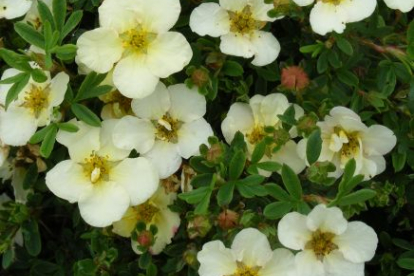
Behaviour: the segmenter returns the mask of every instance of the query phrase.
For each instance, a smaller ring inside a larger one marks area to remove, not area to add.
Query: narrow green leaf
[[[53,149],[56,139],[57,132],[57,128],[56,125],[52,125],[52,126],[45,135],[42,143],[40,149],[40,153],[42,157],[48,158],[50,155]]]
[[[66,11],[67,7],[66,4],[66,0],[53,0],[52,4],[53,14],[56,26],[56,29],[60,32],[62,31],[65,21],[66,15]]]
[[[54,30],[56,29],[55,25],[55,21],[53,17],[52,13],[47,5],[42,1],[38,1],[37,6],[38,11],[40,16],[40,18],[44,27],[45,22],[49,22],[50,25],[52,30]]]
[[[42,49],[44,49],[45,45],[45,41],[42,34],[37,31],[31,26],[25,23],[21,22],[17,22],[14,26],[15,31],[27,42],[30,44],[34,45]]]
[[[14,250],[11,245],[3,254],[2,259],[2,265],[3,269],[7,269],[13,263],[14,259]]]
[[[33,80],[39,83],[44,83],[48,78],[44,72],[43,70],[36,68],[37,69],[33,69],[32,73],[31,71],[31,75],[33,79]]]
[[[266,144],[264,140],[256,144],[256,145],[252,154],[251,161],[252,164],[254,164],[260,161],[264,155],[265,153],[266,148]]]
[[[229,182],[220,187],[220,188],[217,194],[217,201],[218,205],[222,207],[230,204],[233,198],[234,188],[235,187],[234,182]]]
[[[353,54],[353,48],[351,43],[347,40],[341,36],[338,36],[336,42],[337,45],[340,50],[346,54],[350,56],[354,55]]]
[[[279,219],[283,217],[285,215],[292,210],[293,207],[291,202],[285,202],[281,201],[283,202],[274,202],[267,205],[264,209],[263,213],[266,218],[273,220]]]
[[[206,195],[207,194],[212,191],[211,190],[210,187],[201,187],[186,193],[182,193],[177,196],[180,198],[180,199],[185,201],[190,204],[196,204],[200,202]]]
[[[285,164],[284,164],[282,168],[282,179],[287,191],[288,191],[291,196],[297,200],[301,200],[302,198],[302,187],[298,177],[295,173],[290,167]]]
[[[8,50],[4,48],[0,48],[0,54],[3,60],[11,67],[24,72],[31,72],[32,68],[29,63],[30,59],[29,57],[24,55],[18,54],[12,51]]]
[[[17,98],[19,94],[27,84],[28,83],[30,78],[30,74],[26,73],[25,72],[26,75],[18,82],[14,83],[8,92],[6,98],[6,109],[7,109],[11,102],[17,99]]]
[[[72,44],[64,44],[66,45],[54,47],[52,50],[53,54],[54,52],[58,58],[65,61],[71,60],[75,58],[77,49],[77,46]]]
[[[321,74],[328,70],[328,51],[324,51],[319,57],[317,61],[317,70],[319,74]]]
[[[72,111],[78,119],[92,126],[98,127],[101,126],[101,122],[98,116],[88,108],[85,106],[77,103],[73,103],[71,106]]]
[[[408,27],[407,34],[407,40],[409,44],[413,44],[414,42],[414,20],[412,20],[409,25]]]
[[[46,135],[50,130],[50,129],[54,127],[53,124],[51,124],[39,130],[30,138],[29,143],[34,144],[41,143],[39,142],[43,141]]]
[[[414,258],[399,258],[397,261],[398,266],[405,269],[410,270],[414,270]]]
[[[78,131],[79,129],[79,127],[71,123],[67,122],[65,123],[58,123],[58,127],[59,129],[64,131],[73,133]]]
[[[84,95],[89,93],[89,89],[90,90],[96,87],[105,79],[106,75],[107,74],[98,74],[94,72],[90,72],[85,78],[81,85],[75,98],[75,101],[79,101],[79,99],[85,98]]]
[[[85,100],[86,99],[98,97],[107,93],[108,93],[114,89],[112,86],[108,85],[102,85],[86,91],[81,95],[78,97],[77,96],[77,101]]]
[[[292,199],[292,198],[283,188],[276,184],[272,183],[269,183],[265,185],[266,190],[267,190],[269,195],[276,199],[280,201],[291,201]]]
[[[347,85],[357,87],[359,83],[359,79],[358,78],[355,74],[350,71],[346,70],[338,70],[337,72],[337,76],[340,81]]]
[[[321,132],[319,128],[317,128],[312,132],[308,138],[307,142],[306,153],[308,162],[311,164],[315,163],[318,159],[320,155],[322,148],[322,143]]]
[[[83,12],[79,10],[74,12],[69,16],[69,17],[67,21],[62,29],[61,34],[61,40],[67,36],[80,22],[83,16]]]
[[[392,161],[395,173],[401,171],[404,167],[406,162],[407,156],[407,152],[400,153],[398,152],[394,152],[392,155]]]
[[[24,79],[27,74],[28,73],[23,72],[21,73],[20,73],[11,77],[4,79],[0,81],[0,84],[12,84],[18,82],[19,82]]]
[[[229,180],[235,180],[239,178],[243,172],[245,166],[246,158],[246,154],[242,151],[240,150],[236,152],[231,159],[229,166]]]
[[[265,161],[267,162],[262,162],[257,164],[257,168],[267,171],[272,172],[279,172],[282,167],[282,165],[276,162],[272,161]]]
[[[226,61],[223,66],[222,68],[222,72],[226,75],[235,77],[243,75],[244,71],[242,66],[238,63],[233,61]]]
[[[22,231],[24,240],[24,244],[27,251],[31,256],[37,256],[41,251],[41,242],[40,235],[37,222],[34,219],[27,221],[22,224]]]
[[[338,200],[337,205],[340,206],[346,206],[363,202],[372,198],[376,196],[376,192],[374,190],[368,189],[361,189],[342,198]]]
[[[208,208],[210,204],[211,194],[212,196],[212,192],[210,189],[209,192],[205,194],[205,195],[196,207],[194,211],[195,214],[205,214],[208,212]]]

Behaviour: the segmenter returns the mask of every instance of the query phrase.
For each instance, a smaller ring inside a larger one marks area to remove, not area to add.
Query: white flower
[[[368,127],[363,123],[358,115],[350,109],[343,107],[335,107],[330,111],[330,115],[325,116],[325,120],[316,124],[321,128],[322,150],[318,161],[328,161],[333,163],[336,167],[336,171],[329,176],[339,178],[342,174],[346,164],[352,157],[356,162],[356,169],[355,174],[363,174],[366,180],[371,178],[383,172],[387,166],[383,156],[392,150],[396,143],[396,138],[393,132],[385,126],[377,125],[372,125]],[[298,153],[305,161],[307,140],[303,139],[298,146]]]
[[[183,84],[172,85],[167,88],[161,81],[152,95],[142,99],[134,99],[132,102],[132,109],[137,117],[131,116],[126,116],[122,118],[115,128],[113,136],[114,144],[123,149],[135,149],[144,156],[148,158],[157,168],[161,179],[166,178],[178,170],[182,162],[182,158],[187,159],[199,153],[199,146],[204,143],[207,143],[208,137],[213,135],[212,128],[203,117],[206,111],[206,101],[204,97],[198,93],[197,88],[189,89]]]
[[[50,122],[54,107],[59,106],[63,101],[69,80],[69,76],[63,72],[58,73],[52,80],[49,72],[45,71],[45,73],[48,78],[44,83],[37,83],[31,77],[28,83],[19,94],[17,99],[11,103],[6,111],[0,109],[0,139],[6,144],[16,146],[25,145],[36,131],[38,127],[47,126]],[[8,92],[13,84],[2,84],[0,87],[0,104],[5,105],[6,97]],[[22,72],[12,68],[6,70],[3,74],[2,79],[10,78],[17,75]]]
[[[33,2],[31,6],[23,20],[25,22],[31,23],[34,27],[35,29],[40,30],[42,24],[39,12],[38,11],[38,0],[33,0]],[[48,9],[52,10],[52,4],[53,0],[41,0],[50,8]]]
[[[9,154],[10,147],[9,146],[5,144],[0,140],[0,167],[3,167],[7,161]]]
[[[81,216],[88,224],[98,227],[105,227],[122,218],[129,206],[143,203],[150,198],[157,189],[159,180],[156,170],[146,158],[127,158],[130,152],[113,147],[111,134],[116,123],[115,119],[102,122],[102,128],[91,127],[81,122],[70,121],[79,127],[78,131],[74,133],[59,131],[56,140],[67,147],[72,160],[66,160],[59,163],[46,174],[46,185],[55,195],[72,203],[78,202]]]
[[[99,15],[100,27],[91,31],[86,32],[79,37],[77,44],[78,48],[77,57],[78,62],[99,73],[105,73],[114,68],[113,79],[115,85],[123,95],[132,98],[142,98],[152,94],[160,78],[165,78],[181,70],[188,64],[192,57],[192,51],[190,45],[182,34],[169,31],[178,20],[181,8],[179,0],[159,0],[155,1],[141,0],[105,0],[99,8]]]
[[[286,110],[292,105],[283,94],[275,93],[266,96],[256,95],[251,98],[249,104],[243,103],[235,103],[231,106],[226,118],[222,121],[221,129],[227,143],[231,143],[237,130],[244,134],[247,145],[248,152],[251,156],[255,147],[266,136],[265,127],[273,127],[279,132],[284,133],[282,122],[277,115],[283,115]],[[289,138],[296,136],[296,129],[292,128],[289,134],[286,131],[285,143],[276,153],[272,153],[271,149],[267,151],[262,161],[267,161],[271,160],[283,164],[287,164],[297,173],[301,172],[307,164],[297,155],[296,143]],[[297,105],[294,105],[296,119],[300,118],[304,113],[303,109]]]
[[[198,271],[200,276],[225,276],[229,275],[236,276],[248,275],[253,276],[288,276],[295,275],[294,257],[292,253],[285,249],[277,249],[272,251],[270,245],[266,236],[255,228],[247,228],[239,232],[235,237],[231,246],[231,249],[225,248],[224,244],[220,241],[212,241],[204,244],[202,250],[198,253],[197,258],[200,263],[200,267]]]
[[[414,0],[384,0],[385,4],[390,8],[393,9],[397,9],[405,13],[411,11],[414,7]]]
[[[220,0],[219,4],[215,3],[203,3],[193,11],[190,17],[190,26],[192,31],[202,36],[207,35],[214,37],[220,37],[221,41],[220,46],[220,50],[225,54],[249,58],[254,57],[252,64],[258,66],[263,66],[269,64],[275,60],[279,54],[280,50],[280,45],[277,39],[269,32],[261,31],[267,22],[273,22],[277,18],[271,18],[266,14],[273,9],[273,4],[265,4],[263,0]]]
[[[24,15],[30,8],[32,4],[32,0],[0,0],[0,18],[13,19]]]
[[[364,263],[372,259],[375,253],[378,241],[377,235],[373,229],[364,223],[359,221],[349,222],[344,218],[341,210],[338,207],[328,208],[323,205],[318,205],[306,216],[295,212],[289,213],[282,218],[278,226],[278,237],[280,242],[285,246],[291,249],[301,251],[295,255],[295,260],[298,271],[298,275],[303,276],[364,276]]]
[[[180,224],[180,218],[179,214],[171,211],[168,207],[170,205],[174,202],[177,197],[177,194],[172,192],[167,193],[161,185],[157,191],[149,200],[142,204],[130,207],[121,220],[113,223],[113,232],[124,237],[131,237],[131,233],[134,231],[135,227],[138,222],[145,222],[148,231],[151,225],[155,225],[158,230],[157,234],[155,236],[155,242],[149,249],[149,253],[156,255],[162,252],[166,245],[171,243],[171,241],[175,234]],[[142,252],[137,249],[138,243],[137,241],[131,239],[131,244],[134,251],[138,254],[142,254]]]
[[[377,4],[377,0],[317,0],[317,1],[310,14],[310,23],[313,31],[321,35],[324,35],[330,32],[334,31],[342,34],[346,27],[346,23],[358,22],[370,16],[374,11]],[[312,4],[315,0],[293,0],[297,5],[304,6]]]

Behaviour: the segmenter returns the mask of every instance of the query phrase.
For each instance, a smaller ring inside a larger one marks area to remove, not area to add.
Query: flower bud
[[[234,228],[238,225],[239,218],[239,214],[231,210],[225,210],[219,214],[218,219],[217,221],[219,226],[224,230],[228,230]]]
[[[190,219],[188,224],[187,229],[189,236],[190,239],[193,239],[197,237],[205,237],[212,227],[211,223],[208,217],[206,216],[200,215],[196,215]]]
[[[282,86],[286,88],[291,90],[298,91],[305,89],[309,84],[310,83],[309,78],[307,74],[301,67],[297,66],[291,66],[282,69],[281,78],[281,82]]]

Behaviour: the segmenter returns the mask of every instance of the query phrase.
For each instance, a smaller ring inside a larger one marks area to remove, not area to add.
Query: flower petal
[[[214,37],[218,37],[227,34],[230,30],[230,20],[228,12],[216,3],[204,3],[199,6],[192,11],[190,18],[190,26],[191,30],[201,36],[208,35]]]
[[[251,58],[255,54],[255,50],[253,45],[249,37],[234,33],[229,33],[222,36],[221,37],[220,49],[222,53],[230,55],[242,57],[247,58]]]
[[[49,93],[50,106],[54,107],[59,105],[63,102],[65,94],[67,90],[69,81],[69,77],[66,73],[62,72],[60,72],[51,80],[50,87],[50,95]]]
[[[109,120],[103,121],[100,133],[100,148],[98,152],[99,156],[108,156],[108,161],[118,161],[128,157],[131,151],[130,149],[124,149],[116,147],[114,143],[113,137],[112,135],[119,120],[115,119],[111,119]]]
[[[274,36],[274,35],[268,32],[260,31],[256,31],[252,37],[251,41],[254,53],[254,58],[251,63],[256,66],[264,66],[269,64],[276,60],[280,52],[281,47],[278,41]]]
[[[52,193],[59,197],[69,201],[69,202],[73,203],[78,201],[82,194],[88,193],[92,188],[92,184],[88,178],[86,177],[82,166],[75,162],[71,160],[65,160],[59,163],[46,174],[46,185]]]
[[[398,9],[403,12],[406,13],[410,11],[414,8],[414,0],[384,0],[385,3],[389,8],[394,9]]]
[[[153,1],[141,0],[137,0],[140,7],[138,17],[144,29],[146,29],[152,32],[159,33],[167,32],[169,30],[174,26],[178,19],[181,11],[180,1],[174,0],[161,0]]]
[[[139,16],[138,10],[139,8],[138,1],[134,0],[121,0],[123,1],[115,0],[104,0],[98,10],[99,12],[99,22],[101,27],[113,29],[119,34],[134,28],[138,25],[139,21],[138,22]]]
[[[137,223],[137,214],[135,210],[131,207],[129,207],[123,216],[122,219],[113,223],[113,227],[112,232],[123,237],[129,238]]]
[[[324,269],[323,263],[317,259],[317,258],[313,251],[309,250],[305,250],[296,254],[295,258],[295,262],[297,270],[297,275],[304,276],[326,276]]]
[[[296,212],[291,212],[284,216],[280,221],[278,225],[278,237],[280,241],[284,246],[294,250],[302,250],[305,248],[305,244],[311,239],[312,232],[307,228],[306,221],[306,216],[300,214]]]
[[[307,227],[312,231],[320,230],[323,232],[328,232],[337,235],[344,233],[347,228],[348,222],[344,217],[342,212],[338,207],[333,207],[327,208],[325,205],[319,204],[308,214],[307,219]]]
[[[179,153],[183,158],[187,159],[195,155],[199,155],[199,148],[201,144],[208,144],[208,137],[209,137],[214,135],[213,131],[209,123],[203,118],[196,120],[182,125],[178,132],[178,147]]]
[[[8,108],[7,111],[0,109],[0,139],[4,143],[8,145],[15,146],[20,146],[25,145],[36,131],[38,125],[33,113],[29,109],[22,107],[17,106],[12,103]]]
[[[86,193],[82,194],[78,202],[80,213],[85,222],[94,227],[105,227],[110,225],[114,222],[120,220],[128,208],[130,203],[130,198],[125,188],[113,182],[102,182],[92,187],[94,188]]]
[[[339,251],[335,250],[328,255],[324,257],[323,264],[327,275],[334,276],[350,276],[348,275],[357,276],[364,276],[364,263],[355,263],[345,259]]]
[[[252,13],[252,17],[256,20],[261,21],[273,22],[273,21],[277,20],[277,18],[273,18],[268,16],[268,12],[274,9],[274,7],[273,3],[267,5],[264,1],[260,0],[249,0],[249,4],[251,8]]]
[[[128,158],[123,160],[110,171],[110,179],[125,189],[129,195],[132,205],[137,205],[143,203],[151,197],[158,188],[159,180],[157,172],[153,165],[146,159],[142,157],[136,158]]]
[[[118,89],[120,93],[127,97],[132,98],[143,98],[149,95],[154,92],[155,88],[159,81],[159,78],[152,73],[148,68],[145,61],[144,57],[133,54],[125,58],[121,59],[115,67],[113,75],[113,80],[115,85]]]
[[[200,264],[198,272],[200,276],[214,276],[231,275],[235,273],[237,269],[236,261],[233,255],[231,250],[226,248],[221,241],[212,241],[203,245],[202,250],[197,254],[197,258]]]
[[[180,223],[180,217],[178,213],[173,212],[167,208],[161,210],[159,215],[154,222],[157,227],[158,231],[156,235],[156,239],[154,245],[150,249],[151,254],[156,255],[162,252],[166,246],[166,245],[171,243],[172,239],[177,231],[179,227]]]
[[[122,56],[124,50],[123,47],[122,42],[118,35],[114,30],[107,28],[98,28],[84,33],[78,38],[77,45],[78,48],[77,53],[78,61],[94,71],[101,73],[106,73],[112,69],[114,65]]]
[[[59,143],[67,147],[70,155],[71,159],[78,162],[83,162],[84,158],[88,157],[94,151],[98,151],[100,147],[100,128],[90,126],[83,122],[74,120],[68,122],[74,124],[80,129],[74,133],[68,132],[61,130],[58,131],[56,139]]]
[[[307,6],[315,2],[313,1],[315,0],[293,0],[293,3],[294,1],[297,5],[302,6]]]
[[[268,95],[263,99],[260,111],[262,115],[263,121],[264,126],[277,126],[280,121],[278,115],[283,115],[284,113],[291,105],[285,95],[278,93],[275,93]]]
[[[378,238],[374,230],[369,226],[362,222],[358,221],[354,221],[349,223],[347,228],[345,232],[341,235],[334,238],[333,242],[339,247],[339,251],[344,255],[345,259],[355,263],[366,262],[372,259],[375,253],[378,242]]]
[[[330,32],[334,31],[338,33],[343,33],[345,28],[345,24],[347,21],[347,15],[346,11],[342,8],[331,3],[325,3],[319,1],[313,8],[310,14],[310,20],[311,26],[314,32],[319,34],[324,35]]]
[[[149,159],[153,163],[157,170],[161,179],[164,179],[170,176],[178,170],[182,162],[182,159],[178,152],[177,144],[174,144],[162,141],[156,141],[153,148],[148,152],[143,155],[145,157]]]
[[[377,4],[377,0],[345,0],[340,3],[340,5],[347,13],[347,22],[355,22],[360,21],[368,17],[373,13],[375,9]]]
[[[254,120],[252,110],[248,104],[242,103],[234,103],[230,108],[226,118],[223,121],[221,125],[221,129],[227,143],[231,143],[233,139],[236,132],[239,131],[244,134],[250,132],[254,127]]]
[[[152,42],[148,48],[147,57],[147,66],[154,75],[161,78],[166,78],[172,74],[180,71],[187,65],[188,65],[193,55],[193,53],[190,45],[186,39],[181,33],[175,32],[166,32],[158,35],[156,39]],[[149,3],[153,1],[145,1]]]
[[[148,151],[153,147],[155,140],[155,128],[149,121],[136,118],[128,115],[119,120],[113,131],[112,137],[114,142],[115,146],[121,149],[125,149],[129,150],[136,149],[138,153],[144,153]]]
[[[240,11],[241,11],[249,4],[249,0],[219,0],[219,3],[221,7],[227,10],[235,12]]]
[[[393,132],[388,128],[384,126],[380,125],[373,125],[368,128],[366,133],[362,136],[362,141],[364,148],[364,153],[371,155],[384,155],[391,151],[395,146],[397,141],[396,137]]]
[[[288,165],[296,174],[298,174],[305,169],[306,165],[305,160],[300,157],[299,156],[297,152],[297,146],[295,142],[291,140],[290,140],[277,151],[276,153],[272,154],[271,161],[274,161],[279,163]]]
[[[246,265],[251,267],[258,266],[263,266],[269,261],[272,256],[272,251],[269,242],[267,238],[263,233],[258,230],[254,228],[247,228],[240,231],[235,237],[232,244],[231,248],[237,258],[237,261],[241,262]]]
[[[169,112],[172,117],[186,123],[199,119],[205,115],[206,111],[206,100],[203,95],[199,94],[197,88],[190,89],[184,84],[176,84],[168,87],[169,92],[171,101],[171,106]]]
[[[292,276],[296,275],[295,259],[293,253],[286,249],[277,249],[272,252],[272,257],[264,266],[260,271],[260,276]]]
[[[2,0],[1,4],[0,13],[0,18],[13,19],[24,15],[30,8],[32,4],[32,0]]]
[[[135,114],[140,118],[154,120],[158,120],[164,116],[171,107],[170,94],[165,85],[161,82],[159,82],[156,87],[153,93],[146,97],[141,99],[136,99],[132,100],[131,107]]]

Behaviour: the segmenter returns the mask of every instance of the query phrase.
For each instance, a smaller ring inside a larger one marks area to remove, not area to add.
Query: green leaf
[[[185,201],[190,204],[196,204],[200,202],[207,194],[211,192],[211,188],[209,187],[201,187],[186,193],[182,193],[177,196],[180,198],[180,199]]]
[[[239,178],[243,172],[245,166],[246,160],[246,155],[242,150],[238,150],[233,156],[231,159],[229,166],[229,180],[235,180]]]
[[[17,98],[19,94],[27,84],[28,83],[30,78],[30,74],[26,73],[25,72],[26,75],[18,82],[14,83],[8,92],[6,98],[6,109],[7,109],[11,102],[17,99]]]
[[[412,20],[409,25],[407,31],[407,40],[409,44],[410,44],[414,43],[414,20]]]
[[[30,138],[29,143],[34,144],[36,144],[44,140],[44,139],[46,135],[49,131],[50,129],[54,127],[53,124],[48,125],[48,126],[43,128],[38,131]]]
[[[200,156],[195,156],[190,159],[190,166],[198,173],[210,173],[214,172],[214,169],[205,165],[205,161],[206,162],[204,158]]]
[[[77,10],[70,15],[63,28],[61,32],[61,39],[65,38],[80,22],[83,16],[83,11]]]
[[[29,57],[24,55],[18,54],[12,51],[8,50],[4,48],[0,48],[0,54],[3,60],[11,67],[24,72],[30,72],[33,70],[29,63],[30,59]]]
[[[37,256],[41,251],[41,243],[40,234],[38,229],[38,225],[36,221],[32,219],[32,220],[27,221],[22,224],[22,232],[24,240],[24,244],[27,251],[31,256]]]
[[[67,122],[65,123],[58,123],[58,127],[59,129],[64,131],[73,133],[78,131],[79,129],[79,127],[71,123]]]
[[[307,142],[306,153],[309,164],[312,164],[316,162],[319,158],[322,148],[322,143],[321,132],[319,128],[317,128],[312,132],[308,138]]]
[[[353,48],[351,43],[347,40],[341,36],[338,36],[336,40],[336,43],[339,49],[346,54],[350,56],[354,55],[353,54]]]
[[[208,212],[208,208],[210,204],[211,194],[212,196],[212,191],[210,190],[209,192],[205,194],[205,195],[202,199],[197,205],[194,211],[195,214],[205,214]]]
[[[274,220],[282,218],[285,215],[292,210],[293,207],[291,202],[285,202],[281,201],[283,202],[274,202],[267,205],[264,209],[263,213],[266,218]]]
[[[32,70],[31,75],[34,81],[38,82],[39,83],[44,83],[48,78],[44,72],[43,70],[37,68]]]
[[[222,207],[230,204],[233,198],[234,189],[235,185],[234,182],[229,182],[220,187],[220,188],[217,194],[217,201],[218,205]]]
[[[148,252],[144,252],[139,258],[139,266],[141,269],[145,269],[148,268],[152,261],[152,255]]]
[[[398,152],[394,152],[392,155],[392,161],[395,173],[401,171],[404,167],[406,162],[407,156],[407,152],[400,153]]]
[[[39,176],[38,169],[36,163],[32,163],[27,170],[23,180],[23,184],[22,185],[24,190],[26,190],[33,186],[33,185],[38,179],[38,174]]]
[[[241,180],[236,182],[236,186],[239,192],[243,197],[247,198],[251,198],[257,196],[265,196],[267,195],[267,191],[264,186],[260,185],[264,180],[266,178],[260,175],[251,175]]]
[[[52,13],[47,5],[42,1],[38,1],[37,6],[38,11],[40,16],[40,18],[43,24],[43,28],[45,23],[45,22],[49,22],[49,23],[51,27],[52,31],[56,29],[55,25],[55,21],[53,17]]]
[[[266,161],[257,164],[257,168],[267,171],[274,172],[279,172],[282,167],[282,165],[276,162],[272,161]]]
[[[255,164],[261,160],[265,153],[266,147],[266,143],[264,140],[256,144],[256,145],[252,154],[251,161],[251,163]]]
[[[317,70],[319,74],[321,74],[328,70],[328,51],[324,51],[319,57],[317,61]]]
[[[243,68],[239,63],[232,61],[226,61],[223,66],[222,68],[222,72],[226,75],[235,77],[240,76],[242,76],[244,72]]]
[[[13,263],[14,259],[14,249],[11,247],[10,247],[3,253],[2,260],[2,265],[3,269],[7,269]]]
[[[27,74],[26,72],[21,72],[23,73],[20,73],[11,77],[4,79],[0,81],[0,84],[12,84],[18,82],[19,82],[24,79]]]
[[[48,130],[44,137],[43,141],[40,148],[40,153],[42,157],[48,158],[50,155],[53,149],[55,143],[57,132],[57,127],[54,123],[50,129],[48,129]]]
[[[42,49],[44,49],[45,45],[45,41],[42,34],[37,31],[31,26],[25,23],[21,22],[17,22],[14,26],[15,31],[27,42],[30,44],[34,45]]]
[[[411,243],[407,241],[402,239],[401,239],[396,238],[392,239],[393,244],[403,249],[408,250],[414,251],[414,244]]]
[[[56,26],[56,28],[60,33],[62,30],[65,22],[66,14],[66,8],[67,10],[66,4],[66,0],[53,0],[52,5],[53,13]]]
[[[79,101],[81,99],[85,99],[89,98],[88,94],[90,94],[90,90],[94,89],[96,87],[105,79],[106,75],[107,74],[98,74],[94,72],[90,72],[85,78],[81,85],[75,98],[75,101]]]
[[[77,46],[72,44],[66,44],[62,46],[57,46],[52,49],[52,52],[55,53],[58,58],[65,61],[71,60],[75,58],[77,49]]]
[[[79,96],[79,94],[78,93],[77,101],[85,100],[86,99],[98,97],[107,93],[108,93],[114,89],[112,86],[108,85],[102,85],[86,91],[83,95]]]
[[[293,198],[297,200],[301,200],[302,198],[302,187],[298,177],[295,173],[290,167],[285,164],[283,164],[282,171],[282,179],[286,189]]]
[[[346,206],[363,202],[372,198],[376,196],[376,192],[374,190],[368,189],[362,189],[355,192],[345,196],[338,200],[337,205],[340,206]]]
[[[269,195],[276,199],[280,201],[292,201],[292,197],[281,187],[278,185],[273,183],[269,183],[265,185],[265,187]]]
[[[80,120],[92,126],[99,127],[101,126],[101,122],[98,116],[88,108],[86,106],[76,103],[71,104],[71,109],[75,116]]]
[[[338,70],[337,72],[337,76],[340,81],[347,85],[357,87],[359,83],[359,80],[357,76],[353,73],[347,70]]]
[[[398,266],[405,269],[410,270],[414,270],[414,258],[399,258],[397,261]]]

